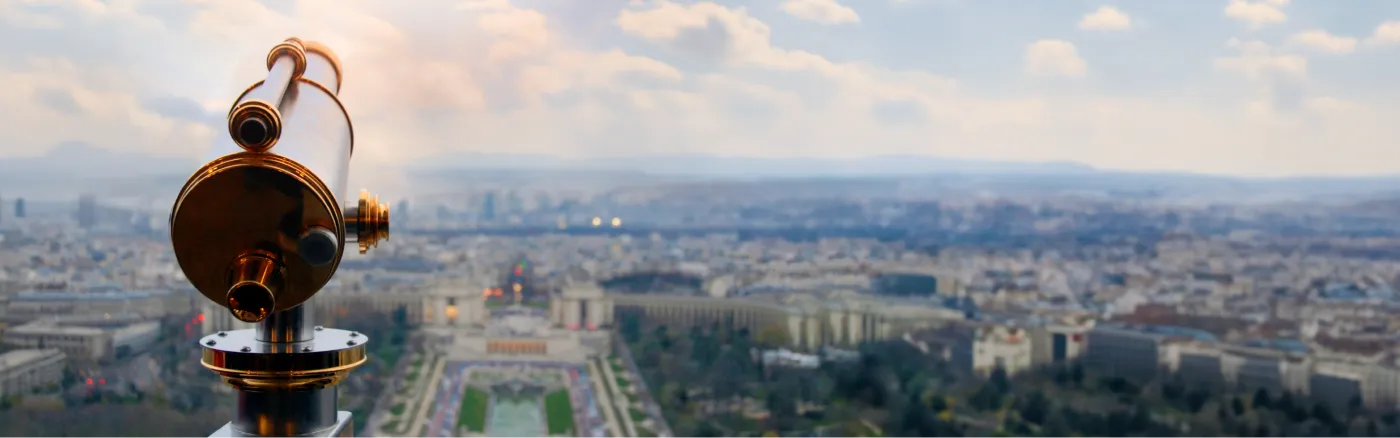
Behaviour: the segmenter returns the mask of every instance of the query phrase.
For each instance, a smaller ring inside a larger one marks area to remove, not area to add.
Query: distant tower
[[[401,199],[393,212],[395,220],[399,229],[403,230],[408,223],[408,219],[409,203],[407,199]]]
[[[24,198],[16,198],[14,206],[14,218],[24,218],[26,215],[26,206]]]
[[[97,216],[97,201],[95,196],[91,194],[84,194],[79,197],[77,216],[79,226],[85,229],[90,229],[96,224]]]
[[[489,221],[494,220],[496,211],[496,196],[494,192],[486,192],[482,207],[481,216],[483,220]]]

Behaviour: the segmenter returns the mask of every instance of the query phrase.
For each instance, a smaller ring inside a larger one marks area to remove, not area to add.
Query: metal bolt
[[[349,336],[353,338],[353,337],[357,337],[361,335],[360,334],[356,332],[351,332]]]
[[[352,340],[348,340],[350,341],[347,341],[346,345],[351,346],[352,346],[356,345],[356,341]]]
[[[314,327],[315,332],[316,331],[323,331],[325,327],[318,325]]]
[[[227,333],[223,331],[221,331],[217,333],[217,336],[224,337],[228,336],[227,335]]]
[[[307,347],[303,347],[301,351],[304,352],[309,352],[313,351],[313,348],[308,346]]]
[[[205,342],[207,343],[204,343],[208,346],[212,346],[216,345],[216,341],[211,339]]]
[[[240,349],[241,352],[249,352],[252,350],[251,347],[247,346],[245,346]]]

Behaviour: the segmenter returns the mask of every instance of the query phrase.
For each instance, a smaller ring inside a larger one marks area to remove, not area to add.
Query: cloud
[[[1334,35],[1324,30],[1318,29],[1313,29],[1300,32],[1295,34],[1288,39],[1291,43],[1327,53],[1336,54],[1346,54],[1355,51],[1358,43],[1357,38],[1340,36]]]
[[[1088,69],[1086,61],[1080,57],[1075,46],[1067,41],[1059,40],[1043,39],[1029,45],[1026,50],[1026,70],[1029,75],[1043,77],[1050,76],[1081,77],[1087,75]]]
[[[1125,30],[1131,28],[1131,20],[1129,16],[1115,7],[1106,5],[1100,7],[1093,12],[1084,16],[1077,25],[1080,30],[1094,30],[1098,31]]]
[[[1287,21],[1287,16],[1281,8],[1288,5],[1289,0],[1259,0],[1255,1],[1243,0],[1230,0],[1223,13],[1227,17],[1249,23],[1252,29],[1257,29],[1269,24],[1281,23]]]
[[[1400,44],[1400,20],[1396,21],[1388,21],[1377,26],[1372,35],[1367,39],[1367,43],[1375,45],[1387,45]]]
[[[1265,80],[1273,78],[1284,78],[1298,80],[1305,79],[1307,75],[1307,59],[1299,55],[1277,53],[1268,44],[1258,41],[1244,41],[1237,39],[1232,39],[1227,42],[1227,47],[1237,50],[1238,54],[1234,56],[1217,58],[1215,64],[1217,68],[1237,73],[1251,80]]]
[[[840,157],[857,155],[912,154],[993,159],[1079,161],[1102,167],[1263,174],[1394,170],[1400,156],[1385,140],[1400,136],[1393,99],[1357,82],[1355,71],[1337,70],[1332,77],[1309,78],[1306,58],[1274,49],[1286,41],[1263,36],[1232,42],[1219,57],[1207,51],[1147,52],[1162,63],[1096,65],[1092,76],[1083,57],[1109,56],[1113,41],[1080,47],[1010,24],[956,30],[901,27],[896,20],[848,29],[836,43],[806,26],[769,24],[763,2],[634,1],[575,7],[568,2],[539,2],[531,9],[506,0],[389,3],[364,0],[302,0],[282,2],[231,0],[75,2],[0,2],[0,40],[33,42],[0,46],[0,131],[14,134],[0,148],[0,156],[37,155],[62,142],[79,141],[120,152],[200,157],[223,132],[219,122],[234,96],[266,73],[262,61],[269,47],[289,35],[325,42],[338,52],[346,67],[342,99],[354,120],[357,144],[352,184],[389,192],[407,189],[396,165],[417,160],[464,160],[479,152],[535,153],[562,156],[677,154]],[[938,11],[960,20],[989,13],[980,1]],[[1135,88],[1107,81],[1173,75],[1173,82]],[[1186,43],[1193,38],[1192,28],[1170,34]],[[1211,7],[1196,25],[1207,26],[1218,10]],[[1084,11],[1067,7],[1058,10],[1069,20]],[[1337,28],[1340,34],[1365,35],[1371,30]],[[1079,77],[1077,81],[1039,81],[1046,77]]]
[[[782,9],[789,14],[802,19],[823,24],[846,24],[861,22],[858,14],[851,8],[841,5],[835,0],[787,0],[782,3]]]

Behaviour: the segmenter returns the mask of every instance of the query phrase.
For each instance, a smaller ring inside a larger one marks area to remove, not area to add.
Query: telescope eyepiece
[[[275,298],[267,286],[254,282],[243,282],[232,286],[227,295],[227,305],[236,318],[245,322],[256,322],[264,320],[272,313],[275,302]]]
[[[259,145],[263,144],[269,140],[270,129],[267,123],[256,117],[249,117],[241,121],[237,129],[238,141],[240,144],[253,145]]]
[[[283,286],[284,280],[283,268],[270,256],[261,252],[253,252],[242,256],[230,266],[230,286],[225,295],[226,304],[235,317],[244,322],[257,322],[267,318],[275,309],[278,293]]]

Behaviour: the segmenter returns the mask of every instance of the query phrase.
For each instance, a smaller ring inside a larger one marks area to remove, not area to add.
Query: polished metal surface
[[[215,333],[199,340],[203,349],[202,365],[220,375],[225,382],[243,391],[286,392],[329,387],[339,383],[352,369],[364,363],[367,357],[365,347],[370,338],[360,333],[334,329],[312,329],[314,338],[305,342],[273,343],[256,340],[258,328]]]
[[[274,146],[280,138],[282,123],[281,110],[286,94],[294,82],[305,73],[307,66],[307,57],[301,41],[295,38],[291,38],[276,46],[269,52],[267,60],[268,74],[266,78],[246,91],[235,104],[228,115],[228,127],[231,138],[241,147],[250,151],[264,151]]]
[[[274,310],[286,310],[301,304],[328,282],[344,252],[343,245],[334,245],[333,255],[326,256],[327,245],[304,247],[301,239],[306,231],[319,228],[333,234],[336,242],[345,242],[342,194],[346,191],[350,158],[353,150],[353,132],[350,120],[334,91],[340,89],[341,79],[338,61],[330,50],[319,44],[290,39],[269,53],[269,77],[244,92],[230,114],[230,137],[217,140],[212,159],[190,179],[180,193],[171,217],[171,233],[177,259],[193,285],[208,298],[224,305],[231,285],[226,273],[232,263],[253,250],[267,253],[284,268],[286,287],[274,292]],[[234,138],[249,124],[262,124],[276,142],[264,150],[241,147]],[[291,76],[286,83],[279,83],[291,68]],[[313,253],[303,256],[303,248]]]
[[[230,269],[229,280],[230,286],[225,296],[225,303],[237,319],[246,322],[257,322],[263,320],[272,314],[276,297],[285,286],[283,269],[271,254],[259,251],[244,254],[234,262]]]
[[[297,435],[295,436],[314,437],[344,437],[348,438],[353,436],[353,417],[351,413],[347,411],[339,411],[337,414],[336,424],[331,428],[304,435]],[[257,437],[262,435],[239,432],[234,429],[232,421],[219,429],[209,436],[212,438],[219,437]]]
[[[328,429],[334,426],[336,421],[336,387],[329,387],[324,389],[310,390],[282,393],[238,392],[235,417],[232,424],[235,431],[266,436],[291,436],[309,434]]]
[[[304,342],[313,340],[315,332],[310,318],[311,310],[311,302],[308,302],[294,308],[274,313],[269,317],[259,322],[255,329],[255,340],[263,342],[276,343],[287,343]]]
[[[361,191],[359,201],[356,206],[346,208],[343,216],[346,221],[346,241],[358,243],[360,253],[364,254],[371,248],[376,247],[379,241],[388,240],[390,233],[389,208],[387,204],[379,203],[377,196],[372,196],[366,191]]]
[[[321,226],[313,226],[302,233],[298,243],[299,251],[305,261],[313,266],[323,266],[328,265],[335,261],[335,256],[340,252],[341,240],[331,231]]]
[[[337,384],[366,360],[367,336],[354,332],[312,326],[309,299],[325,286],[339,266],[347,242],[358,242],[362,253],[388,237],[388,208],[366,192],[350,204],[343,201],[354,144],[352,123],[338,96],[343,80],[340,60],[323,44],[291,38],[275,46],[267,55],[267,76],[244,91],[229,110],[228,137],[218,139],[209,161],[192,175],[177,196],[170,218],[171,240],[178,263],[192,285],[210,300],[225,306],[241,321],[257,323],[256,328],[218,333],[200,339],[203,365],[239,391],[236,418],[212,436],[352,436],[352,414],[336,411]]]

